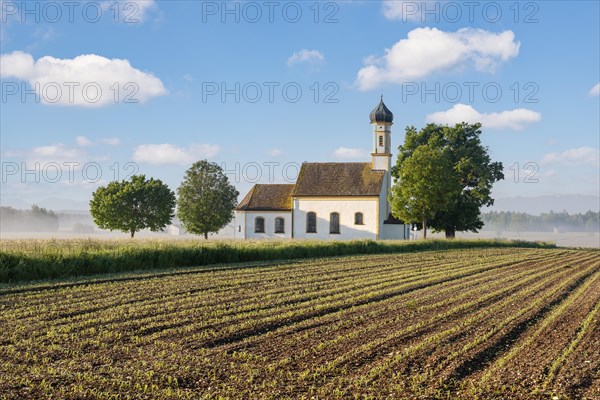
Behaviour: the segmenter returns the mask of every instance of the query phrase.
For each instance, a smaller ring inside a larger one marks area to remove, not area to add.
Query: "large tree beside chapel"
[[[399,147],[397,163],[392,169],[392,173],[397,185],[402,185],[401,173],[405,164],[414,157],[416,150],[423,146],[436,147],[449,158],[449,164],[452,169],[452,174],[445,173],[439,176],[429,176],[425,179],[434,180],[447,179],[451,175],[461,190],[448,192],[444,207],[435,210],[432,218],[428,220],[428,226],[437,231],[444,231],[447,238],[454,238],[457,231],[469,231],[476,232],[484,226],[481,217],[481,206],[493,206],[494,200],[491,196],[491,190],[494,183],[504,178],[502,163],[492,161],[487,147],[483,146],[480,139],[481,131],[481,124],[460,123],[453,126],[430,124],[418,131],[413,127],[406,128],[405,143]]]

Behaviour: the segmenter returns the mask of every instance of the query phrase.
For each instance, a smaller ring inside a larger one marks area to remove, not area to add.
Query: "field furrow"
[[[551,249],[494,248],[326,258],[302,261],[224,266],[104,277],[84,281],[46,283],[0,289],[0,398],[80,398],[276,399],[290,398],[407,399],[486,398],[495,399],[590,398],[600,397],[600,259],[598,251]]]

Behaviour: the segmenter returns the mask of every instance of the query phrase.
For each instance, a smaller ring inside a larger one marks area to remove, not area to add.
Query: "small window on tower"
[[[379,136],[379,146],[383,147],[384,145],[383,136]]]

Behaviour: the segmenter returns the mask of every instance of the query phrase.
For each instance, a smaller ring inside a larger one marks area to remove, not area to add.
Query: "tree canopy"
[[[447,203],[445,208],[436,210],[428,224],[436,231],[445,231],[446,237],[453,238],[457,231],[471,231],[476,232],[483,227],[480,207],[493,205],[494,201],[491,195],[492,184],[504,178],[502,162],[492,162],[488,152],[488,148],[483,146],[480,139],[481,131],[481,124],[460,123],[452,127],[443,125],[429,124],[418,132],[413,126],[406,129],[405,143],[399,147],[398,161],[392,170],[393,177],[401,182],[403,165],[414,157],[415,152],[422,146],[429,145],[443,152],[448,158],[453,174],[452,179],[459,185],[460,190],[447,193]],[[429,176],[429,180],[438,179],[448,179],[447,174],[443,177]]]
[[[120,182],[116,181],[111,182],[106,186],[100,187],[93,193],[93,197],[90,203],[90,211],[96,224],[102,229],[117,230],[130,233],[132,239],[136,232],[142,229],[149,229],[154,232],[160,230],[170,223],[174,215],[175,201],[175,194],[162,181],[151,178],[147,180],[144,175],[133,175],[129,181],[124,180]]]
[[[233,208],[237,203],[238,191],[229,182],[228,178],[219,165],[203,160],[195,163],[187,170],[183,181],[178,190],[178,208],[177,213],[186,231],[207,237],[209,233],[217,232],[233,219]]]
[[[416,148],[410,157],[406,158],[397,171],[399,180],[392,190],[391,206],[393,215],[406,222],[420,221],[423,225],[424,238],[426,238],[428,220],[434,217],[438,211],[447,209],[452,206],[451,199],[455,197],[460,190],[448,153],[439,147],[431,144],[425,144]]]

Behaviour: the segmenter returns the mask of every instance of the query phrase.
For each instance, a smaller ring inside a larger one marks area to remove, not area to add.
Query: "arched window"
[[[285,222],[284,218],[280,217],[277,217],[275,220],[275,225],[274,232],[277,233],[285,233]]]
[[[340,234],[340,230],[339,213],[335,212],[334,212],[330,214],[330,234]]]
[[[306,232],[309,233],[316,233],[317,231],[316,217],[316,213],[314,212],[308,212],[306,218]]]
[[[355,218],[354,224],[357,225],[362,225],[364,224],[363,219],[363,213],[359,212],[355,213]]]
[[[379,146],[382,147],[384,146],[384,139],[382,135],[380,135],[379,138]]]
[[[255,220],[255,233],[265,233],[265,221],[263,217],[256,217]]]

